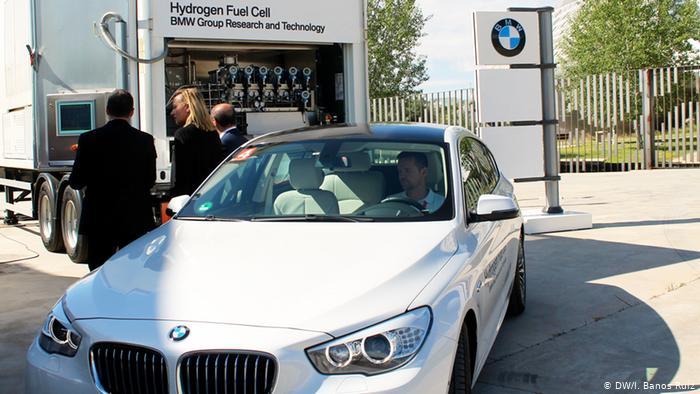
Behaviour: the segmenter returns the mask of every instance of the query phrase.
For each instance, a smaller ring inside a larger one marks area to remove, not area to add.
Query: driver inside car
[[[428,167],[428,160],[426,154],[419,152],[404,151],[397,156],[398,160],[397,168],[399,181],[404,191],[390,196],[388,198],[396,198],[407,199],[415,201],[422,206],[424,210],[432,213],[438,210],[444,202],[444,197],[427,187]]]

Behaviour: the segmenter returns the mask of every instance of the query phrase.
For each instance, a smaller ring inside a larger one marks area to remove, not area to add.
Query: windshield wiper
[[[197,216],[178,216],[177,219],[185,220],[202,221],[212,221],[233,222],[239,222],[243,221],[242,219],[232,218],[227,218],[219,217],[212,215],[208,215],[203,217]]]
[[[250,221],[255,222],[279,222],[298,221],[321,222],[372,222],[375,220],[371,217],[349,216],[332,216],[308,214],[307,215],[285,216],[255,217],[250,218]]]

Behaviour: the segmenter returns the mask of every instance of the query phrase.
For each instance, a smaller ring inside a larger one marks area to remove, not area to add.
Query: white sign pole
[[[537,11],[539,17],[540,63],[542,90],[542,120],[544,137],[545,183],[545,188],[547,204],[543,210],[547,213],[563,213],[559,200],[559,163],[556,144],[556,129],[557,125],[556,112],[556,100],[554,80],[554,71],[556,66],[554,62],[552,28],[552,7],[546,7],[537,9],[517,8],[509,8],[509,12],[528,11]]]
[[[552,7],[541,8],[510,8],[507,13],[481,12],[474,14],[476,60],[477,66],[508,65],[507,69],[477,70],[477,85],[479,100],[479,119],[482,136],[504,167],[501,171],[508,176],[512,176],[516,182],[545,181],[546,205],[542,211],[538,209],[523,213],[526,234],[592,228],[592,217],[589,213],[564,212],[559,203],[559,161],[557,151],[556,130],[557,126],[552,27]],[[535,107],[528,99],[542,104]],[[498,127],[501,122],[506,123]]]
[[[553,8],[548,7],[539,11],[542,66],[543,118],[545,162],[545,178],[554,178],[558,180],[545,180],[547,204],[544,210],[548,213],[563,213],[559,199],[559,171],[560,163],[558,159],[556,143],[556,100],[554,80],[554,66],[552,27],[552,16]],[[552,67],[543,67],[550,64]]]

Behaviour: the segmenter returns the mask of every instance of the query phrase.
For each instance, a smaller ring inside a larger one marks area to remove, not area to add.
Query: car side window
[[[491,193],[495,189],[499,179],[499,173],[494,158],[486,146],[481,142],[477,140],[474,140],[474,147],[476,156],[484,172],[486,180],[482,194],[486,194]]]
[[[476,205],[480,196],[492,192],[496,186],[498,179],[498,171],[491,155],[483,144],[471,137],[465,137],[460,142],[460,162],[466,202],[468,211],[472,212],[476,211]]]

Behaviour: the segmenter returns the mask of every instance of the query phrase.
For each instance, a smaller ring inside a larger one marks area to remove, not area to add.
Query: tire
[[[82,197],[80,192],[76,191],[69,186],[64,189],[61,204],[61,224],[63,240],[66,252],[72,261],[76,263],[86,263],[88,258],[87,241],[85,236],[78,233],[78,225],[80,221],[80,215],[82,208]]]
[[[526,267],[524,247],[524,235],[521,233],[518,250],[518,255],[516,263],[515,277],[513,283],[507,312],[509,316],[516,316],[521,314],[524,312],[526,304]]]
[[[64,249],[62,234],[61,233],[60,218],[55,209],[57,207],[56,200],[56,193],[48,181],[41,184],[37,197],[37,208],[40,233],[42,241],[46,249],[50,252],[62,252]]]
[[[451,376],[448,392],[450,394],[467,394],[471,393],[471,385],[472,381],[471,370],[471,360],[469,344],[468,330],[466,324],[463,324],[462,331],[458,343]]]

